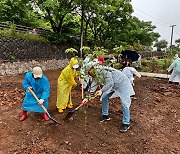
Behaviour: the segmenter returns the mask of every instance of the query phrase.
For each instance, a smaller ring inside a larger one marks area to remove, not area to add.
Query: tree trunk
[[[84,5],[82,2],[81,7],[82,14],[81,17],[81,32],[80,37],[81,35],[80,40],[80,56],[82,59],[82,54],[83,40],[83,28],[84,14]]]
[[[57,31],[56,32],[60,34],[62,33],[62,26],[64,18],[64,16],[59,19],[59,23],[57,29]]]

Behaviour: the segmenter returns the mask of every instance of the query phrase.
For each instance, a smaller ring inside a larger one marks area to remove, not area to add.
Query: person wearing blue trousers
[[[120,132],[126,132],[130,127],[130,114],[131,96],[134,95],[135,95],[135,93],[131,84],[127,76],[126,76],[120,71],[116,69],[110,67],[102,66],[95,67],[97,68],[92,67],[88,72],[92,77],[97,79],[98,77],[98,81],[97,85],[99,83],[103,86],[101,90],[98,90],[95,94],[95,95],[99,95],[101,96],[102,106],[102,117],[100,118],[100,122],[102,122],[110,120],[109,115],[109,99],[111,98],[120,97],[120,100],[122,108],[123,116],[122,121],[122,125],[120,129]],[[99,73],[99,76],[94,76]]]

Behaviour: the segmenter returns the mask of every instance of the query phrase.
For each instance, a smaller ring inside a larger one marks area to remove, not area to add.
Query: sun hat
[[[43,73],[42,74],[42,69],[39,67],[34,67],[32,72],[33,72],[34,79],[35,78],[41,78]]]
[[[72,68],[77,69],[79,66],[79,64],[76,64],[72,66],[74,67]]]

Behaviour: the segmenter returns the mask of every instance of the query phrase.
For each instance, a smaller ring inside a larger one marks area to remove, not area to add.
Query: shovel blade
[[[50,114],[48,113],[50,112],[46,112],[46,113],[51,120],[56,123],[60,124],[61,123],[56,120],[57,119],[52,118]]]
[[[75,111],[75,110],[71,111],[70,111],[63,120],[66,121],[68,121],[73,115]]]
[[[59,122],[53,118],[52,117],[48,117],[54,122],[60,124],[60,122]]]

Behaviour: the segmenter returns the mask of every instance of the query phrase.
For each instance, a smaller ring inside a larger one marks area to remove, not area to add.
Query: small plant
[[[66,55],[67,54],[70,53],[77,53],[79,52],[75,49],[73,48],[69,48],[65,50]]]
[[[81,52],[82,50],[82,52],[85,56],[89,54],[90,54],[90,47],[86,46],[83,46],[80,50]]]
[[[124,48],[123,46],[119,46],[121,47],[117,47],[113,48],[115,58],[116,56],[117,58],[117,62],[120,62],[121,60],[121,54],[122,56],[121,52],[125,49]]]
[[[15,56],[12,56],[11,55],[10,60],[15,61],[16,61],[16,57]]]

